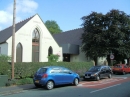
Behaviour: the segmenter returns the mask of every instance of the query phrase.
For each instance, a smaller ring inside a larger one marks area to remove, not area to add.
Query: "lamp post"
[[[12,38],[12,79],[14,79],[14,62],[15,48],[15,20],[16,16],[15,18],[16,12],[16,0],[14,0],[13,11],[13,25]]]

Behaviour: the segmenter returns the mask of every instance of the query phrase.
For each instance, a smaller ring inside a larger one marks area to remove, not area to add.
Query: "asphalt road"
[[[46,90],[43,88],[38,88],[27,90],[23,90],[12,93],[1,95],[0,96],[1,97],[130,97],[130,74],[126,74],[128,75],[116,75],[112,77],[114,78],[108,79],[103,79],[99,81],[85,81],[79,82],[81,83],[77,86],[68,85],[66,86],[61,86],[57,87],[52,90]]]

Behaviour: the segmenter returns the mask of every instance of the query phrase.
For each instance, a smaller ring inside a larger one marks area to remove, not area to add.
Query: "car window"
[[[70,73],[71,71],[69,69],[63,68],[62,69],[62,73]]]
[[[106,71],[106,67],[102,67],[101,71]]]
[[[59,68],[54,68],[49,72],[52,73],[58,73],[62,70]]]
[[[92,67],[87,71],[91,72],[95,72],[100,71],[101,67]]]
[[[113,67],[118,68],[122,68],[122,66],[120,65],[116,65]]]
[[[37,73],[42,74],[42,73],[46,73],[47,69],[48,68],[42,68],[38,69]]]
[[[128,68],[125,64],[124,68]]]

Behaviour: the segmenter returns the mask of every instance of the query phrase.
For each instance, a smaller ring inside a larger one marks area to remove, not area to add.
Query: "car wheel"
[[[74,80],[74,84],[76,87],[79,83],[79,82],[78,78],[75,78]]]
[[[121,72],[123,73],[123,75],[127,74],[124,72],[126,71]]]
[[[54,88],[54,82],[52,81],[48,81],[46,85],[46,87],[49,91],[50,90]]]
[[[97,74],[96,79],[98,82],[100,79],[100,78]]]
[[[108,78],[111,78],[112,75],[110,74],[109,73]]]

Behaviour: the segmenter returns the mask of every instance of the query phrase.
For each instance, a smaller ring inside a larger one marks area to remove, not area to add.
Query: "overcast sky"
[[[22,20],[24,20],[36,14],[40,14],[39,15],[43,21],[44,22],[48,20],[52,20],[56,21],[58,25],[59,25],[61,30],[66,31],[78,28],[80,28],[83,21],[80,19],[84,16],[88,15],[93,11],[100,13],[106,14],[108,12],[113,9],[117,9],[121,11],[123,11],[127,14],[130,15],[130,0],[16,0],[17,5],[16,7],[17,11],[16,20],[18,22]],[[13,1],[15,0],[0,0],[0,30],[2,30],[12,25],[13,11]]]

